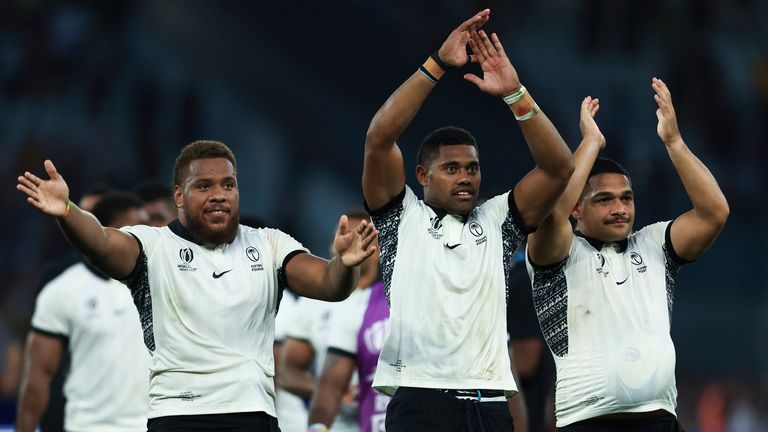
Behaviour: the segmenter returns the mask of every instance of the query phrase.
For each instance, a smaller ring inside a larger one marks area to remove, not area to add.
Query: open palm
[[[489,20],[490,12],[488,8],[476,14],[471,18],[462,23],[460,26],[453,30],[441,47],[438,52],[439,57],[448,65],[454,67],[464,66],[467,62],[467,45],[470,40],[470,33],[479,29]]]
[[[521,84],[517,73],[505,53],[497,34],[493,33],[490,38],[484,31],[471,31],[470,46],[474,54],[473,58],[480,64],[483,74],[482,79],[473,74],[467,74],[463,77],[478,86],[484,92],[499,97],[503,97],[512,93],[520,88]]]
[[[69,188],[61,175],[59,175],[54,165],[49,159],[44,162],[44,167],[49,177],[49,180],[44,180],[29,172],[25,172],[23,176],[18,177],[17,189],[27,196],[27,202],[46,214],[54,216],[62,216],[66,213],[69,193]]]
[[[344,215],[340,220],[333,247],[344,265],[350,267],[359,265],[374,253],[376,247],[373,243],[378,233],[371,223],[364,220],[358,226],[351,230],[348,227],[348,218]]]

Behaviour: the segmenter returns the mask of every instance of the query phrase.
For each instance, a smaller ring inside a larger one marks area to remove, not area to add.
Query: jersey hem
[[[252,412],[263,412],[273,417],[278,418],[274,406],[270,407],[261,406],[249,404],[229,404],[231,405],[209,406],[192,406],[182,409],[174,408],[150,410],[148,414],[148,419],[171,416],[189,415],[224,414]]]
[[[121,427],[109,426],[101,424],[92,425],[85,427],[81,427],[69,425],[65,425],[64,430],[68,431],[91,432],[134,432],[142,430],[146,430],[146,421],[142,419],[142,422],[134,427]]]
[[[507,384],[484,380],[462,380],[460,381],[452,380],[418,379],[412,378],[394,381],[383,380],[380,382],[374,381],[372,387],[376,390],[386,395],[393,396],[398,387],[410,387],[434,389],[472,389],[495,390],[500,390],[504,391],[506,397],[511,397],[517,394],[518,390],[515,384]]]
[[[674,407],[672,407],[665,401],[655,401],[648,403],[644,403],[640,405],[612,407],[606,407],[602,409],[586,411],[579,414],[571,416],[563,420],[557,420],[556,425],[558,428],[570,425],[576,422],[593,419],[593,418],[611,414],[648,412],[662,409],[677,417]]]

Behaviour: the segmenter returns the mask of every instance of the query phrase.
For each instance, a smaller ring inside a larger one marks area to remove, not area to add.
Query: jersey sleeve
[[[517,237],[524,236],[536,230],[528,227],[523,223],[522,217],[517,207],[512,191],[507,192],[496,196],[490,199],[481,205],[481,208],[494,223],[504,226],[506,230],[513,230]]]
[[[73,319],[72,303],[68,294],[67,285],[60,283],[56,278],[42,289],[36,300],[35,310],[32,319],[31,327],[35,331],[48,335],[66,338],[70,336],[72,329],[72,317]]]
[[[680,267],[691,262],[678,256],[672,244],[671,237],[671,227],[675,221],[662,221],[647,226],[638,231],[637,235],[642,237],[646,241],[648,241],[663,251],[668,266]]]
[[[143,225],[137,225],[133,226],[128,226],[120,228],[120,231],[130,234],[139,241],[142,252],[146,254],[149,260],[151,259],[159,244],[161,228],[159,228]]]
[[[312,315],[313,317],[312,309],[314,301],[310,299],[301,297],[296,301],[294,310],[290,317],[290,319],[286,325],[286,337],[310,342],[311,337]]]
[[[667,226],[672,222],[668,221],[664,221],[662,222],[658,222],[644,227],[639,231],[638,231],[637,235],[642,237],[645,241],[649,241],[656,246],[660,248],[664,247],[665,243],[665,234]]]
[[[287,328],[295,315],[297,303],[297,298],[290,294],[285,294],[282,298],[275,321],[275,342],[283,342],[287,335]]]
[[[352,355],[355,355],[357,351],[357,344],[358,336],[363,320],[370,295],[370,289],[358,290],[346,300],[340,304],[338,309],[333,314],[329,328],[328,345],[328,350],[339,351]]]
[[[277,229],[263,228],[267,241],[272,249],[275,262],[275,268],[284,269],[288,261],[297,254],[302,253],[307,253],[310,251],[291,236]]]

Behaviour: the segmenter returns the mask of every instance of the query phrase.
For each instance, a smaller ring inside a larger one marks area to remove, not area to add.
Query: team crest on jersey
[[[473,221],[469,223],[469,231],[473,236],[477,237],[476,242],[477,245],[481,244],[487,241],[487,235],[484,235],[484,231],[481,225],[477,221]]]
[[[194,259],[194,251],[190,248],[181,248],[179,251],[179,257],[181,261],[177,268],[181,271],[195,271],[198,269],[190,264]]]
[[[257,248],[253,247],[254,246],[250,246],[246,248],[245,253],[246,257],[253,263],[251,266],[252,271],[263,271],[263,266],[260,262],[260,254]]]
[[[647,269],[647,265],[644,264],[642,258],[639,254],[635,252],[631,252],[630,255],[630,259],[631,263],[635,266],[636,270],[640,273],[644,273]]]
[[[600,252],[596,253],[596,257],[599,263],[597,270],[596,270],[598,274],[604,276],[602,277],[607,277],[609,273],[609,271],[605,270],[604,267],[606,260],[604,256],[600,253],[598,253]]]
[[[427,231],[432,235],[433,239],[442,239],[442,234],[441,230],[442,226],[442,220],[439,216],[434,216],[436,217],[430,218],[430,226]]]

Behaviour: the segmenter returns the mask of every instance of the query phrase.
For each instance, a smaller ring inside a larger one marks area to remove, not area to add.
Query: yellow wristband
[[[71,202],[68,197],[67,200],[67,202],[64,213],[63,214],[61,217],[62,218],[66,218],[70,210],[71,206]]]

